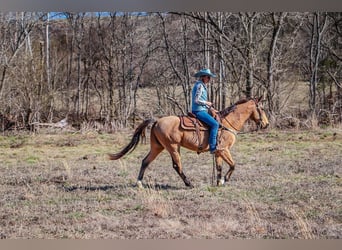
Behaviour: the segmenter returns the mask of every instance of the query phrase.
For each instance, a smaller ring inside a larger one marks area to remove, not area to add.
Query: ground
[[[311,130],[270,130],[239,135],[237,141],[232,150],[232,155],[237,165],[230,182],[223,187],[212,186],[212,156],[208,153],[198,154],[184,149],[180,150],[185,173],[196,187],[192,189],[186,188],[183,182],[173,169],[169,155],[165,152],[160,155],[145,172],[144,189],[138,189],[135,185],[141,161],[149,150],[149,145],[140,144],[135,151],[118,161],[109,161],[106,153],[115,153],[127,144],[133,131],[121,131],[114,134],[99,134],[94,132],[78,133],[42,133],[38,135],[24,134],[0,136],[0,237],[10,239],[62,239],[205,239],[334,239],[342,237],[341,181],[342,132],[340,128],[330,128]],[[229,167],[224,165],[224,172]]]

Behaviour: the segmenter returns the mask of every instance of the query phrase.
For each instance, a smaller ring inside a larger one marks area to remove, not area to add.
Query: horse
[[[187,187],[194,187],[184,173],[182,168],[180,152],[180,147],[184,147],[190,150],[199,153],[209,151],[209,147],[208,143],[209,133],[209,129],[200,130],[198,136],[194,139],[194,131],[187,130],[182,127],[180,116],[165,116],[156,120],[152,119],[148,119],[142,122],[136,129],[129,144],[119,152],[114,154],[108,154],[110,160],[115,160],[119,159],[128,153],[133,151],[139,143],[140,136],[149,124],[153,123],[150,133],[150,150],[146,156],[142,161],[140,171],[137,180],[137,187],[142,188],[142,182],[145,171],[152,161],[165,149],[168,151],[172,159],[173,167],[181,178]],[[246,121],[250,119],[256,123],[258,129],[264,129],[268,127],[269,122],[261,103],[261,97],[257,98],[253,98],[243,99],[217,113],[220,121],[220,126],[217,138],[217,149],[214,153],[217,173],[217,186],[223,185],[228,182],[235,168],[235,163],[230,153],[230,149],[236,141],[236,137],[243,127]],[[229,165],[229,169],[226,174],[222,177],[222,169],[223,161]]]

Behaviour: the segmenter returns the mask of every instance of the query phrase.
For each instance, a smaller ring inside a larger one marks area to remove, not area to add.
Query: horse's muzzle
[[[261,123],[260,126],[262,129],[266,129],[269,125],[269,123]]]
[[[258,131],[260,129],[266,129],[269,125],[269,123],[268,122],[260,121],[261,122],[258,122],[257,127]]]

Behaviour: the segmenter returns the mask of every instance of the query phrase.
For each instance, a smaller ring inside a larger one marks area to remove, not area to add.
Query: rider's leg
[[[196,117],[200,120],[206,124],[210,127],[209,144],[210,152],[214,152],[216,149],[217,140],[217,136],[219,125],[219,123],[209,114],[205,111],[199,111],[201,112],[196,112]]]

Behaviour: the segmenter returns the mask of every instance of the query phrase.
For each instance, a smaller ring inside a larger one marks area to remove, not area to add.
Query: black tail
[[[115,154],[108,154],[110,160],[115,160],[119,159],[128,153],[132,152],[136,147],[138,144],[142,133],[150,123],[154,122],[154,119],[148,119],[144,121],[136,128],[136,129],[130,142],[126,147],[119,152]]]

